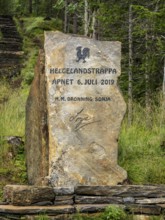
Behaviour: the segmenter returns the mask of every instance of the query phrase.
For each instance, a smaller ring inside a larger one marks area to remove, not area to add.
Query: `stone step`
[[[18,76],[20,74],[21,66],[22,65],[11,65],[13,66],[9,66],[5,68],[5,67],[1,69],[0,70],[0,78],[4,77],[10,79],[14,77],[14,76]]]
[[[32,214],[51,214],[55,215],[60,214],[70,214],[75,213],[75,207],[73,206],[40,206],[24,206],[20,207],[9,205],[0,205],[0,217],[2,213],[3,214],[20,214],[18,215],[25,214],[23,215]]]
[[[0,28],[5,28],[3,27],[11,28],[15,28],[15,24],[10,22],[8,22],[4,23],[0,21]]]
[[[17,65],[19,64],[15,63],[11,63],[13,64],[8,65],[10,64],[4,64],[0,67],[0,71],[3,73],[4,73],[6,72],[4,71],[9,72],[7,71],[8,69],[8,68],[12,67],[12,69],[17,69],[17,70],[21,67]],[[13,75],[13,74],[14,73],[10,74]],[[18,70],[17,72],[19,72]],[[12,72],[13,72],[13,71],[12,70]],[[14,72],[15,74],[15,71]]]
[[[1,15],[0,18],[3,19],[12,19],[12,16],[8,15]]]
[[[2,24],[0,24],[1,30],[2,31],[6,32],[5,31],[7,32],[8,31],[17,31],[16,26],[14,24],[9,26]]]
[[[17,42],[18,43],[14,42],[0,41],[0,50],[5,51],[22,51],[22,47],[21,43]]]
[[[14,61],[8,62],[8,63],[4,61],[5,62],[1,62],[0,60],[0,68],[1,70],[12,66],[15,67],[18,65],[19,65],[20,61]]]
[[[11,20],[0,19],[0,25],[6,26],[4,25],[9,26],[15,26],[14,22],[15,21]]]
[[[20,215],[31,215],[40,214],[53,215],[55,216],[60,214],[64,214],[85,213],[97,213],[102,212],[104,211],[106,207],[110,206],[110,204],[78,204],[80,205],[73,205],[53,206],[22,206],[4,205],[0,205],[0,216],[4,216],[10,214],[15,215],[19,214]],[[132,214],[137,214],[156,215],[160,215],[165,211],[165,207],[162,205],[158,206],[154,205],[117,205],[111,204],[112,205],[120,208]]]
[[[9,79],[19,74],[20,73],[21,65],[21,59],[23,54],[22,51],[22,43],[23,41],[20,35],[17,30],[15,23],[12,17],[13,16],[0,16],[0,30],[2,37],[1,35],[0,44],[0,78],[3,77],[9,78]]]
[[[78,196],[76,195],[74,200],[75,202],[75,204],[121,204],[123,203],[123,199],[121,197],[117,197],[101,196]]]
[[[6,37],[5,40],[7,42],[12,42],[10,41],[22,44],[22,40],[23,41],[21,37],[19,36],[15,37],[17,36],[12,36],[14,37]],[[1,40],[2,42],[2,39]]]
[[[75,190],[75,193],[78,195],[82,195],[101,196],[108,196],[127,197],[127,196],[131,197],[131,196],[136,198],[139,197],[158,198],[160,198],[165,197],[165,185],[158,185],[152,186],[148,185],[118,185],[116,186],[77,186]]]
[[[1,16],[0,21],[0,23],[6,24],[10,24],[14,22],[13,21],[12,19],[2,18]]]
[[[2,33],[3,39],[10,38],[17,39],[21,39],[20,34],[19,36],[18,32],[13,32],[9,33],[11,32],[6,33],[8,32],[3,33],[5,32]]]
[[[17,64],[11,64],[13,65],[8,66],[10,65],[6,66],[5,65],[1,68],[0,69],[0,75],[4,74],[5,75],[9,75],[9,77],[14,75],[12,74],[16,74],[19,73],[22,66],[23,65]]]
[[[16,28],[8,28],[5,27],[1,28],[2,35],[3,34],[9,34],[14,35],[19,33],[17,31]]]
[[[6,61],[6,62],[10,61],[8,62],[15,61],[20,60],[20,59],[22,55],[18,54],[3,53],[0,53],[0,62]]]

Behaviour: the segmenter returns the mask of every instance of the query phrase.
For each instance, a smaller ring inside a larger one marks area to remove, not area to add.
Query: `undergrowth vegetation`
[[[131,184],[165,184],[165,148],[164,144],[165,138],[165,111],[163,98],[160,95],[157,99],[159,104],[152,104],[152,111],[150,116],[152,125],[151,127],[147,127],[146,119],[146,115],[145,108],[140,105],[141,104],[134,103],[133,124],[129,127],[127,123],[127,118],[125,118],[123,122],[119,140],[119,160],[120,164],[128,173],[128,178]]]
[[[29,91],[30,85],[33,79],[34,75],[34,69],[39,49],[43,48],[44,30],[55,30],[55,26],[60,28],[60,23],[57,19],[46,20],[42,17],[22,17],[20,18],[15,18],[16,25],[23,39],[23,48],[24,54],[23,67],[21,73],[22,82],[20,88],[12,88],[12,79],[10,83],[5,80],[1,80],[0,85],[0,150],[0,199],[2,196],[2,190],[4,185],[12,183],[12,184],[19,183],[27,183],[27,179],[25,161],[24,149],[24,145],[17,146],[13,146],[7,142],[7,138],[10,136],[16,136],[20,137],[24,142],[25,128],[25,107],[27,98]]]
[[[23,84],[26,85],[30,85],[33,79],[34,75],[34,68],[38,54],[39,49],[43,49],[44,41],[44,31],[50,31],[61,30],[62,28],[62,21],[59,19],[51,18],[49,21],[49,18],[39,17],[35,17],[31,16],[33,17],[24,17],[16,18],[14,19],[17,25],[17,27],[19,31],[22,36],[23,40],[24,61],[24,63],[23,61],[24,66],[21,72],[21,74],[23,78]]]
[[[27,179],[25,163],[24,147],[22,143],[20,146],[14,146],[8,143],[7,139],[11,136],[16,136],[20,137],[24,142],[25,126],[25,105],[27,97],[28,90],[16,89],[15,90],[11,89],[9,85],[5,82],[1,82],[0,85],[0,116],[1,114],[0,121],[0,180],[1,178],[0,185],[0,198],[2,195],[2,189],[5,184],[14,183],[25,183]]]
[[[92,215],[84,214],[85,215],[81,214],[77,213],[77,214],[73,216],[72,220],[131,220],[133,219],[131,215],[129,215],[121,208],[115,205],[111,205],[107,207],[103,213],[97,213]]]
[[[2,100],[7,99],[7,100],[0,104],[0,110],[1,114],[0,121],[0,131],[1,136],[10,136],[14,135],[23,137],[25,128],[24,130],[25,124],[24,126],[25,112],[25,105],[28,92],[28,90],[17,89],[14,91],[10,89],[5,93],[4,94],[4,98],[1,93],[1,98]],[[4,87],[3,85],[2,88]],[[1,87],[0,89],[1,91]]]
[[[133,214],[129,214],[128,212],[124,211],[124,209],[116,205],[111,205],[107,207],[104,212],[100,213],[90,214],[82,214],[78,213],[72,215],[74,216],[69,215],[67,219],[70,220],[132,220],[136,219]],[[50,220],[53,218],[48,218],[50,217],[44,214],[40,214],[34,219],[39,220]],[[151,220],[164,220],[164,216],[163,215],[161,216],[154,216],[146,217],[146,219]],[[137,219],[139,219],[138,217]]]

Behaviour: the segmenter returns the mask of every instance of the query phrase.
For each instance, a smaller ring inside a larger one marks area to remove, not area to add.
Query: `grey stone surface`
[[[136,203],[141,204],[165,204],[165,198],[151,198],[145,199],[147,198],[143,199],[140,199],[136,200]]]
[[[0,28],[1,36],[4,36],[0,38],[0,75],[1,81],[3,78],[7,78],[7,79],[15,77],[20,73],[22,67],[21,62],[22,61],[24,52],[22,50],[23,42],[22,44],[22,39],[18,31],[17,30],[17,26],[14,21],[14,19],[10,16],[5,16],[5,17],[0,15]]]
[[[84,213],[92,213],[103,212],[106,208],[107,206],[108,208],[109,204],[85,204],[81,205],[77,205],[75,206],[77,211],[77,212]],[[123,205],[116,205],[116,207],[119,207],[124,209],[126,207]]]
[[[137,205],[137,204],[135,205],[127,205],[126,208],[127,212],[128,210],[132,213],[135,214],[139,214],[154,215],[160,215],[161,213],[161,207],[159,207],[155,205],[143,205],[145,204],[141,205],[143,204]]]
[[[133,218],[133,220],[151,220],[151,217],[146,215],[134,215]]]
[[[74,187],[70,186],[72,187],[55,187],[53,188],[54,192],[57,196],[60,195],[58,196],[63,195],[61,196],[68,195],[73,195],[74,193]]]
[[[3,200],[8,203],[12,203],[13,199],[13,191],[26,190],[27,188],[27,186],[25,185],[7,185],[4,187],[3,194]]]
[[[71,200],[61,200],[57,201],[55,200],[54,204],[55,206],[68,205],[73,205],[74,203],[73,199],[69,199]]]
[[[48,187],[27,186],[23,185],[24,186],[10,185],[6,185],[4,191],[4,200],[7,200],[5,201],[10,202],[10,204],[18,206],[24,206],[31,205],[35,203],[48,201],[52,202],[55,198],[55,195],[53,189],[54,188]]]
[[[27,101],[26,106],[26,129],[25,136],[26,138],[25,142],[26,160],[28,179],[29,184],[44,185],[48,185],[48,181],[44,178],[48,175],[49,165],[49,156],[48,137],[47,120],[46,93],[46,89],[44,69],[44,55],[43,51],[40,51],[37,63],[35,69],[35,74]]]
[[[71,200],[72,199],[73,201],[74,196],[73,195],[70,195],[66,196],[56,196],[55,199],[57,201],[67,200]]]
[[[127,204],[130,203],[135,203],[135,199],[132,197],[125,197],[124,199],[123,197],[123,202]]]
[[[60,214],[75,213],[75,208],[72,206],[27,206],[21,207],[9,205],[6,206],[4,205],[2,206],[0,206],[0,214],[17,214],[21,215],[22,214],[26,215],[31,214],[45,214],[45,213],[49,215],[49,214],[53,214],[55,215]]]
[[[147,185],[120,185],[116,186],[77,186],[75,189],[75,193],[78,195],[86,195],[109,196],[128,197],[132,197],[136,198],[140,197],[142,198],[146,197],[151,198],[158,198],[165,197],[165,185]]]
[[[53,205],[53,202],[47,201],[44,201],[35,203],[31,204],[34,206],[49,206]]]
[[[117,141],[122,120],[126,110],[126,106],[117,84],[117,80],[121,73],[120,60],[121,62],[121,46],[120,42],[96,41],[86,38],[68,35],[58,32],[45,32],[45,55],[46,63],[45,70],[46,74],[47,92],[48,123],[49,137],[49,179],[52,185],[58,187],[64,187],[80,185],[115,185],[122,182],[127,176],[126,171],[117,165],[118,145]]]
[[[115,197],[101,196],[75,196],[75,203],[78,204],[121,204],[123,200],[121,200],[123,199],[119,197]]]
[[[74,200],[73,202],[74,196],[72,195],[68,195],[64,196],[56,196],[55,198],[54,205],[73,205],[74,204]]]

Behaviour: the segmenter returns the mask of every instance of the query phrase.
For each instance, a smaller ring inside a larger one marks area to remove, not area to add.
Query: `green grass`
[[[133,215],[128,214],[125,210],[117,205],[109,205],[105,210],[104,212],[100,213],[91,214],[87,214],[77,213],[74,215],[73,216],[72,220],[134,220]]]
[[[35,220],[49,220],[50,218],[45,214],[41,214],[36,217],[35,216]]]
[[[165,111],[163,108],[163,102],[160,98],[160,106],[153,105],[152,108],[151,118],[152,122],[152,127],[148,128],[146,125],[146,113],[143,107],[138,104],[134,104],[134,118],[132,126],[129,127],[127,123],[127,119],[125,118],[124,122],[123,122],[119,140],[119,162],[122,167],[128,172],[128,178],[132,184],[165,184],[165,149],[163,150],[160,145],[165,141]]]
[[[34,77],[34,67],[36,63],[39,49],[35,47],[33,47],[33,45],[29,40],[29,39],[24,40],[26,41],[27,48],[32,47],[34,48],[28,51],[27,50],[26,48],[26,60],[24,62],[24,67],[21,72],[21,74],[23,77],[23,85],[26,86],[24,85],[29,85],[31,84]]]
[[[36,37],[38,35],[43,34],[44,31],[58,30],[56,29],[61,30],[62,28],[62,22],[61,20],[52,18],[51,20],[44,20],[44,18],[42,17],[31,17],[27,18],[23,18],[26,34],[32,37]]]
[[[0,113],[1,117],[0,118],[0,180],[1,178],[0,185],[0,197],[1,199],[3,186],[10,183],[14,184],[17,183],[25,183],[27,180],[26,174],[25,159],[24,150],[24,146],[20,146],[15,149],[14,147],[7,143],[6,136],[21,136],[24,141],[25,127],[25,105],[29,89],[18,89],[14,90],[10,88],[8,84],[4,82],[0,84]],[[17,152],[15,155],[15,151]]]
[[[82,214],[78,213],[73,215],[73,218],[70,214],[67,219],[74,220],[131,220],[135,219],[133,215],[130,215],[126,213],[123,209],[119,208],[116,206],[110,205],[112,206],[107,207],[107,208],[104,213],[87,214]],[[47,220],[51,219],[45,214],[41,214],[36,217],[35,216],[35,220]],[[152,220],[164,220],[164,216],[151,216],[147,219]]]
[[[21,146],[17,147],[17,155],[13,154],[13,147],[8,144],[4,139],[3,137],[0,137],[0,180],[1,178],[0,185],[0,201],[2,198],[3,187],[7,184],[20,184],[27,183],[27,176],[25,162],[24,146]]]
[[[11,95],[7,95],[5,92],[4,96],[1,97],[1,99],[5,99],[2,97],[7,97],[8,99],[9,100],[0,104],[0,111],[1,115],[0,120],[0,135],[3,136],[12,136],[12,135],[24,137],[25,125],[25,105],[27,97],[28,91],[29,90],[16,89],[18,90],[13,91],[9,91],[7,92]]]

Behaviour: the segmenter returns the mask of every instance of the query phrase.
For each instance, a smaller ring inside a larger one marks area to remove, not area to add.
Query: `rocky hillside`
[[[12,17],[10,16],[0,16],[0,77],[4,77],[11,78],[14,76],[19,74],[21,66],[21,61],[20,63],[23,54],[22,49],[22,39],[19,34],[17,30],[16,26]]]

